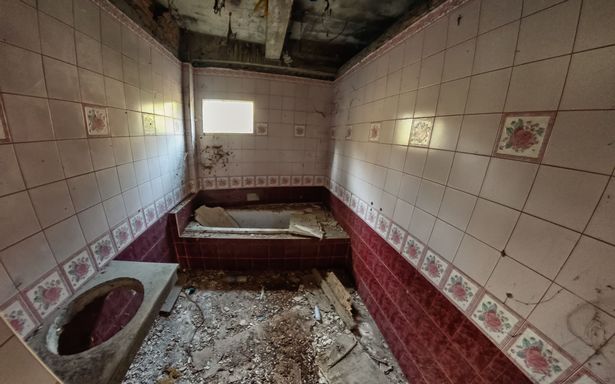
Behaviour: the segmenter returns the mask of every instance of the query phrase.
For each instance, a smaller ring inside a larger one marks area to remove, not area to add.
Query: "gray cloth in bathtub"
[[[210,227],[240,228],[235,220],[228,214],[224,208],[220,207],[208,207],[203,205],[195,211],[195,220],[203,226]]]

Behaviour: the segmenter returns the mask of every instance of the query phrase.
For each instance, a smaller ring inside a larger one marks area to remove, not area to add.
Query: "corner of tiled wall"
[[[335,80],[332,157],[330,189],[408,260],[408,268],[416,268],[487,335],[529,378],[538,383],[605,383],[615,381],[615,279],[615,210],[613,205],[615,157],[615,35],[615,2],[600,0],[537,1],[533,0],[447,1]]]

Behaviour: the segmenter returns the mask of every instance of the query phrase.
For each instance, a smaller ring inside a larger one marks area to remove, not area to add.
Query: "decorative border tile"
[[[422,263],[420,271],[432,284],[439,288],[445,280],[444,278],[446,274],[449,263],[443,258],[434,252],[430,249],[428,249]]]
[[[267,185],[270,186],[278,186],[279,184],[279,177],[277,176],[269,176],[267,181]]]
[[[216,179],[212,177],[210,177],[202,179],[202,188],[206,190],[211,190],[216,188]]]
[[[242,186],[242,178],[240,177],[230,177],[230,187],[233,188],[241,188]]]
[[[478,302],[472,313],[471,318],[478,327],[497,345],[501,348],[510,340],[512,335],[522,323],[522,319],[506,306],[493,297],[489,293],[485,292]]]
[[[41,319],[43,319],[52,312],[66,300],[70,297],[71,292],[58,270],[54,269],[53,270],[30,287],[25,292],[26,297],[31,307],[39,317]]]
[[[355,212],[357,211],[358,203],[359,205],[359,200],[357,196],[356,195],[352,195],[349,206],[352,211]]]
[[[166,203],[164,198],[162,198],[157,200],[156,199],[155,204],[156,212],[158,217],[162,217],[166,212],[167,211],[166,207]]]
[[[173,208],[175,204],[173,198],[173,194],[170,192],[166,194],[164,198],[165,200],[165,204],[167,208],[167,210],[169,210]]]
[[[156,131],[155,116],[152,114],[146,113],[142,113],[143,127],[144,136],[145,135],[156,135]]]
[[[105,265],[108,262],[115,257],[116,253],[111,237],[109,233],[107,233],[95,241],[90,245],[90,249],[94,257],[96,264],[99,269]]]
[[[262,187],[267,186],[267,177],[265,176],[255,176],[255,183],[256,187]]]
[[[291,180],[290,176],[288,176],[282,175],[284,176],[280,176],[279,182],[280,186],[290,186],[291,182]]]
[[[315,176],[314,179],[314,185],[319,186],[323,186],[325,184],[323,176]]]
[[[465,314],[479,296],[482,288],[462,273],[457,269],[453,267],[447,277],[443,288],[443,292],[450,300],[452,302],[462,310]]]
[[[4,143],[9,142],[11,141],[9,129],[3,102],[2,96],[0,94],[0,143]]]
[[[555,119],[556,112],[516,112],[512,113],[504,113],[500,122],[500,126],[497,137],[498,138],[493,149],[493,156],[504,158],[538,163],[541,162],[550,136]]]
[[[146,224],[145,219],[143,215],[143,212],[139,211],[134,215],[129,218],[131,229],[135,237],[136,237],[142,233],[146,228]]]
[[[112,234],[118,253],[122,251],[126,246],[130,244],[133,238],[130,228],[129,221],[124,221],[124,222],[115,227],[112,231]]]
[[[411,235],[409,233],[404,245],[401,255],[414,266],[418,268],[420,264],[421,259],[426,248],[424,244]]]
[[[95,137],[106,137],[110,136],[110,129],[108,120],[107,109],[104,107],[93,105],[83,104],[83,108],[85,121],[86,129],[88,136]]]
[[[391,226],[391,220],[389,219],[381,213],[378,217],[376,227],[375,226],[376,231],[383,239],[387,239],[387,235]]]
[[[406,236],[406,232],[397,225],[395,223],[391,223],[390,230],[387,239],[388,243],[398,252],[400,252],[404,243]]]
[[[352,195],[350,192],[350,191],[344,189],[343,192],[343,200],[346,205],[349,205],[352,197]]]
[[[304,125],[295,125],[294,128],[294,136],[297,137],[305,137],[306,135],[306,126]]]
[[[151,226],[156,220],[157,219],[156,210],[154,204],[152,204],[144,208],[143,213],[144,211],[145,220],[147,227]]]
[[[314,184],[314,177],[310,175],[304,175],[303,178],[302,182],[304,186],[313,186]]]
[[[368,207],[365,218],[366,222],[370,227],[375,228],[378,217],[378,213],[374,208],[370,207]]]
[[[294,186],[301,186],[302,184],[302,177],[300,176],[291,176],[291,185]]]
[[[256,123],[255,126],[255,135],[260,136],[267,136],[268,134],[268,123]]]
[[[560,379],[565,378],[567,373],[576,365],[571,358],[565,355],[549,340],[531,327],[526,325],[521,331],[517,338],[515,338],[509,347],[507,353],[511,360],[531,378],[534,382],[542,384],[548,384],[556,382]]]
[[[16,333],[20,335],[22,338],[26,338],[38,325],[38,320],[32,314],[22,298],[18,294],[14,298],[9,300],[1,310],[3,316]]]
[[[229,181],[228,177],[216,177],[216,188],[221,189],[227,189],[229,186]]]
[[[62,269],[69,283],[74,291],[75,291],[79,288],[92,277],[96,274],[96,268],[86,248],[75,255],[62,264]]]
[[[415,146],[428,147],[430,142],[433,127],[434,119],[432,118],[419,118],[413,120],[409,140],[409,145]]]
[[[378,142],[380,138],[381,123],[371,123],[368,135],[368,141],[373,142]]]
[[[357,214],[360,218],[365,219],[365,216],[367,212],[368,207],[367,203],[362,200],[359,199],[358,205],[357,208]]]

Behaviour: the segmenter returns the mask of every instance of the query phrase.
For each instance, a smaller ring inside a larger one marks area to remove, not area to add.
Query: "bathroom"
[[[333,380],[316,360],[345,335],[353,340],[326,368],[332,370],[364,359],[377,369],[361,382],[428,384],[532,383],[615,384],[615,0],[172,0],[0,0],[0,383],[211,383],[234,382],[302,383],[357,382],[351,371]],[[274,341],[281,367],[260,353],[260,362],[211,358],[206,341],[217,329],[226,332],[216,345],[241,350],[265,330],[278,329],[280,306],[303,326],[309,317],[310,332],[282,333]],[[78,323],[97,302],[96,334],[89,332],[83,340],[104,334],[94,346],[80,348],[76,335],[92,324]],[[351,319],[337,303],[340,288],[352,299]],[[168,367],[166,359],[167,348],[181,358]],[[220,313],[208,310],[208,299],[221,302]],[[165,316],[157,313],[170,299],[174,304]],[[202,224],[220,216],[232,224]]]

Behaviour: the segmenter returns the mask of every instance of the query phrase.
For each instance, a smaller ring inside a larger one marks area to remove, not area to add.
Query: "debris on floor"
[[[344,383],[379,384],[397,384],[408,383],[356,292],[350,292],[356,326],[351,330],[340,317],[311,272],[235,274],[216,271],[192,271],[187,274],[182,292],[170,316],[157,318],[124,379],[123,384],[155,383],[160,384],[232,383],[311,384],[340,384]]]

